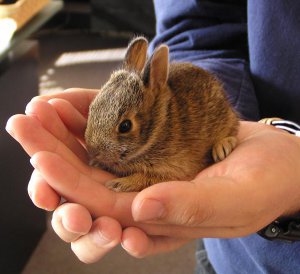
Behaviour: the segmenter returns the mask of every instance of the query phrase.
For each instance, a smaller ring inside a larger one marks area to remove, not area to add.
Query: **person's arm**
[[[216,1],[185,1],[163,0],[154,0],[157,22],[156,29],[157,33],[150,46],[150,54],[158,44],[164,43],[168,45],[170,49],[170,55],[171,61],[176,61],[191,62],[214,73],[222,82],[231,102],[243,119],[255,121],[259,120],[259,113],[254,89],[249,72],[248,57],[247,32],[247,1]]]

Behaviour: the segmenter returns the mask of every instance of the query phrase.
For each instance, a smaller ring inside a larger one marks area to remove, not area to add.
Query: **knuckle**
[[[204,208],[199,205],[198,203],[193,206],[188,208],[183,212],[182,217],[184,225],[193,227],[194,226],[198,226],[209,219],[213,215],[212,210],[211,208],[207,207]]]
[[[199,223],[198,216],[199,214],[195,211],[199,211],[197,210],[194,209],[190,210],[186,210],[182,215],[182,219],[181,223],[182,223],[187,226],[195,226]]]

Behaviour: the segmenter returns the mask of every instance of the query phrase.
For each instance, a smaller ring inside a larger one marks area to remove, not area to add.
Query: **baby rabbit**
[[[239,124],[238,116],[231,107],[224,94],[222,86],[215,77],[206,71],[189,63],[169,63],[169,53],[167,45],[162,45],[157,48],[149,60],[147,60],[147,52],[148,42],[144,37],[139,37],[130,42],[124,61],[123,68],[113,73],[108,81],[101,89],[90,106],[85,137],[87,149],[91,159],[91,164],[99,167],[120,177],[107,182],[107,186],[114,191],[139,191],[158,182],[174,180],[188,180],[193,178],[203,169],[208,166],[211,153],[215,162],[222,160],[231,153],[237,143],[236,136]]]

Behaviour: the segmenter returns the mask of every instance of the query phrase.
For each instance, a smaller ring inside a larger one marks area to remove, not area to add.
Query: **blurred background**
[[[102,273],[106,274],[131,273],[163,273],[194,273],[194,244],[192,243],[174,252],[143,259],[135,259],[129,256],[119,247],[95,264],[86,265],[78,261],[68,245],[60,240],[53,232],[48,223],[51,215],[33,206],[27,194],[27,186],[32,170],[28,157],[21,148],[4,130],[7,119],[13,114],[24,113],[25,106],[33,96],[59,91],[72,87],[99,88],[108,78],[112,70],[120,66],[128,41],[135,35],[141,34],[151,40],[155,33],[155,19],[152,0],[64,0],[0,0],[0,126],[1,130],[0,139],[1,152],[0,231],[0,273],[6,274],[21,273],[27,274]]]

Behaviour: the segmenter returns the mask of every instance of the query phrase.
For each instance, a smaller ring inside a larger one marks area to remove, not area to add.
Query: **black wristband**
[[[261,230],[257,232],[260,236],[268,240],[281,240],[286,241],[291,243],[296,241],[300,241],[300,217],[293,216],[295,217],[281,218],[277,220],[276,220]]]
[[[289,217],[279,218],[256,233],[262,237],[269,240],[281,240],[286,241],[291,243],[296,241],[300,241],[300,216],[291,216]],[[277,128],[284,130],[289,133],[294,135],[300,137],[300,125],[290,121],[277,118],[267,118],[259,121],[259,122],[271,125]]]

